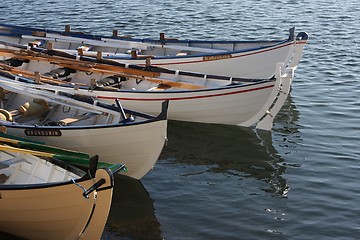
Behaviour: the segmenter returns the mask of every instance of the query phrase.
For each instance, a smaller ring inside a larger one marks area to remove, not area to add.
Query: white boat
[[[29,50],[18,52],[13,49],[4,49],[2,53],[12,58],[2,62],[10,65],[3,65],[3,72],[7,72],[33,78],[35,71],[39,72],[38,81],[56,82],[61,85],[37,85],[33,87],[55,91],[59,91],[65,87],[69,93],[91,96],[103,101],[112,101],[119,98],[124,107],[151,114],[161,111],[159,102],[169,100],[169,119],[194,122],[238,125],[248,127],[255,125],[258,129],[270,130],[275,116],[284,104],[289,92],[295,68],[287,68],[282,71],[282,64],[278,65],[275,77],[268,79],[247,79],[180,71],[175,71],[149,66],[145,68],[132,65],[125,66],[106,60],[96,60],[92,58],[84,57],[73,59],[66,55],[61,57],[57,56],[58,51],[36,52]],[[66,73],[59,75],[59,70]]]
[[[97,156],[90,160],[90,167],[87,173],[53,157],[46,152],[37,151],[15,147],[7,144],[7,139],[1,138],[0,153],[0,231],[27,239],[45,240],[50,239],[90,239],[97,240],[101,238],[108,216],[110,208],[114,183],[113,175],[125,165],[119,165],[114,169],[96,168]]]
[[[115,36],[98,36],[75,32],[67,31],[63,32],[37,28],[30,28],[5,24],[0,24],[0,40],[27,45],[49,47],[50,43],[54,49],[67,50],[69,53],[87,55],[93,56],[101,52],[103,57],[111,59],[127,64],[133,64],[145,66],[145,58],[151,58],[152,66],[164,67],[175,70],[198,72],[208,74],[247,78],[271,78],[275,73],[276,64],[279,62],[285,63],[283,68],[292,67],[296,68],[302,56],[304,46],[308,40],[308,34],[305,32],[300,32],[295,37],[294,28],[290,28],[290,33],[288,38],[281,40],[249,41],[215,41],[193,40],[182,40],[161,38],[157,40],[153,39],[139,39]]]
[[[0,126],[5,126],[8,134],[45,142],[50,145],[82,152],[86,152],[92,155],[99,155],[104,162],[111,163],[125,163],[129,170],[123,174],[136,179],[140,179],[153,168],[161,152],[166,140],[167,120],[166,112],[167,104],[165,103],[156,117],[122,108],[120,102],[115,106],[86,99],[87,103],[68,93],[66,88],[54,92],[33,89],[12,85],[3,81],[0,85],[3,91],[1,102]]]

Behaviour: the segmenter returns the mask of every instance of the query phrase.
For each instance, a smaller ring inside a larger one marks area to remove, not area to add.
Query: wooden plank
[[[92,116],[84,115],[79,115],[81,116],[77,116],[66,118],[59,121],[66,123],[64,124],[69,124],[77,122],[83,120],[88,119]]]

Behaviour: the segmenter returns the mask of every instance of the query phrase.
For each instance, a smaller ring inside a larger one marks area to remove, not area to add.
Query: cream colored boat
[[[3,143],[0,147],[0,231],[12,234],[27,239],[62,239],[92,239],[96,240],[100,239],[108,216],[112,199],[113,175],[124,166],[119,164],[113,171],[108,168],[97,169],[97,156],[92,158],[89,171],[85,172],[68,164],[53,157],[49,157],[48,153],[14,147]]]

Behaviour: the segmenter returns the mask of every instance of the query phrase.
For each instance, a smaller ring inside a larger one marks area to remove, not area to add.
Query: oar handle
[[[83,196],[86,198],[88,198],[88,195],[97,189],[101,186],[106,182],[105,179],[102,178],[93,185],[83,193]]]

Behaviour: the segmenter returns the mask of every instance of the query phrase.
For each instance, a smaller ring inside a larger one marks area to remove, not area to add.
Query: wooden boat
[[[111,168],[97,168],[97,155],[90,160],[89,170],[85,172],[58,159],[61,155],[50,154],[46,152],[20,148],[11,145],[12,139],[1,137],[0,152],[0,231],[24,238],[29,239],[100,239],[109,214],[114,183],[114,174],[121,170],[125,165],[119,164]]]
[[[284,103],[288,95],[295,68],[286,68],[286,71],[281,71],[282,63],[277,68],[277,75],[269,79],[247,79],[171,70],[154,67],[150,65],[144,68],[133,65],[124,65],[113,61],[82,56],[75,57],[62,52],[37,48],[21,51],[10,44],[7,49],[0,49],[1,54],[8,59],[3,62],[9,65],[3,65],[3,72],[7,72],[33,78],[38,71],[37,81],[60,84],[60,86],[39,84],[35,87],[55,91],[59,91],[64,88],[70,93],[91,96],[103,101],[113,101],[120,98],[122,104],[128,108],[151,114],[159,111],[159,102],[169,100],[169,119],[194,122],[238,125],[248,127],[255,125],[258,129],[270,130],[275,116]],[[65,71],[66,75],[53,74],[58,71]]]
[[[292,67],[296,68],[301,58],[304,46],[308,40],[308,34],[305,32],[300,32],[295,37],[294,28],[290,28],[290,33],[288,38],[281,40],[249,41],[220,41],[186,40],[168,39],[161,35],[160,39],[140,39],[124,37],[120,37],[115,34],[112,36],[99,36],[70,31],[69,25],[65,32],[36,28],[30,28],[5,24],[0,24],[0,40],[27,45],[40,45],[46,48],[51,44],[54,49],[69,50],[68,53],[96,56],[97,52],[102,52],[102,57],[113,59],[126,64],[146,65],[144,58],[151,58],[152,66],[164,67],[175,70],[198,72],[208,74],[247,78],[270,78],[275,74],[275,70],[277,62],[284,62],[284,67]]]
[[[164,103],[160,114],[156,117],[122,108],[121,104],[117,101],[117,106],[98,102],[88,98],[84,100],[70,93],[64,88],[55,93],[48,91],[27,88],[22,86],[17,86],[2,82],[2,97],[1,101],[2,107],[0,117],[0,124],[6,127],[8,133],[16,136],[25,137],[59,147],[88,153],[93,155],[97,154],[108,163],[125,163],[129,170],[123,174],[136,179],[140,179],[153,168],[161,152],[166,140],[167,116],[167,104]]]

